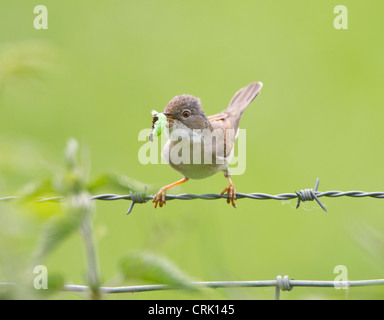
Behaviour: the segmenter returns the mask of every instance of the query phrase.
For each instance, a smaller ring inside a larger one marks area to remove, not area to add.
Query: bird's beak
[[[167,120],[174,120],[174,119],[170,113],[163,113],[167,118]]]

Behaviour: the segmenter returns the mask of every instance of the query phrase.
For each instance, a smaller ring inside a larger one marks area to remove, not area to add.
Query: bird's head
[[[187,128],[192,129],[201,129],[201,130],[209,128],[209,123],[208,119],[203,110],[202,105],[199,98],[197,98],[191,95],[184,94],[175,97],[169,102],[165,108],[163,113],[167,118],[168,126],[170,130]]]

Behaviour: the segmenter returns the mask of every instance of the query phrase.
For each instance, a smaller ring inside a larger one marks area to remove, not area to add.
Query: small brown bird
[[[233,97],[229,104],[228,108],[220,113],[207,117],[203,110],[200,99],[186,94],[174,97],[166,106],[163,113],[167,118],[167,134],[169,139],[165,145],[162,154],[172,168],[183,174],[183,179],[163,187],[153,198],[153,202],[161,207],[166,203],[166,193],[168,189],[185,182],[189,179],[201,179],[212,175],[222,170],[230,185],[222,191],[221,195],[228,193],[227,201],[235,208],[236,193],[228,167],[234,153],[234,143],[237,137],[240,119],[245,109],[258,95],[263,85],[261,82],[254,82],[239,90]],[[180,156],[181,152],[185,154]]]

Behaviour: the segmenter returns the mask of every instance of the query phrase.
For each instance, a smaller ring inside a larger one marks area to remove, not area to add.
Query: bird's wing
[[[216,121],[220,121],[225,119],[228,118],[229,114],[227,112],[223,111],[223,112],[213,115],[209,116],[208,117],[209,122],[212,123]]]
[[[228,118],[228,114],[224,113],[221,113],[208,117],[213,131],[217,137],[221,137],[217,141],[216,149],[218,154],[226,155],[224,157],[228,157],[231,153],[233,149],[237,133],[237,130],[227,130],[232,129],[231,124]]]

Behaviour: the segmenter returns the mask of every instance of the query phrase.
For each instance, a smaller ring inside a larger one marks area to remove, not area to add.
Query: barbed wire
[[[190,284],[200,287],[213,288],[275,287],[275,299],[280,299],[280,291],[290,291],[295,287],[326,287],[343,288],[369,286],[380,285],[384,285],[384,279],[357,280],[345,281],[298,280],[292,280],[287,276],[281,277],[280,275],[274,280],[248,281],[211,281],[193,282]],[[272,200],[286,200],[297,199],[297,203],[296,208],[299,208],[301,202],[311,201],[315,200],[325,212],[327,208],[320,202],[319,198],[324,197],[330,197],[334,198],[343,197],[355,197],[357,198],[368,197],[381,199],[384,198],[384,192],[346,191],[328,191],[322,192],[318,191],[319,183],[318,177],[314,189],[306,189],[293,193],[285,193],[273,195],[264,193],[249,193],[251,194],[239,193],[236,194],[237,199]],[[158,284],[154,285],[145,285],[110,287],[100,287],[100,292],[105,294],[126,293],[133,293],[164,290],[174,290],[178,288],[163,284]],[[135,203],[145,203],[153,199],[153,195],[149,195],[141,192],[131,192],[127,195],[111,194],[103,194],[91,196],[92,200],[114,201],[115,200],[130,200],[132,202],[127,214],[131,212]],[[228,195],[215,194],[211,193],[198,195],[194,194],[185,193],[177,195],[166,195],[166,200],[195,200],[197,199],[208,200],[227,199]],[[90,287],[82,285],[64,285],[63,290],[70,292],[91,292]],[[50,197],[48,198],[40,198],[33,200],[38,202],[55,201],[62,201],[64,197]],[[20,197],[15,196],[1,197],[0,201],[10,201],[20,199]],[[15,285],[14,283],[0,283],[0,287]]]
[[[325,197],[337,198],[340,197],[350,197],[361,198],[366,197],[382,199],[384,198],[384,192],[347,191],[328,191],[322,192],[318,191],[319,183],[318,177],[314,189],[306,189],[293,193],[285,193],[274,195],[263,193],[251,193],[247,194],[243,193],[236,193],[236,199],[242,199],[247,198],[257,200],[285,200],[298,199],[296,208],[299,208],[301,202],[311,201],[316,200],[316,201],[324,211],[327,211],[326,206],[318,198]],[[91,196],[91,200],[102,200],[106,201],[123,200],[131,200],[132,202],[127,214],[129,214],[132,210],[134,205],[138,203],[145,203],[153,199],[154,195],[150,195],[140,192],[131,192],[127,195],[111,194],[103,194]],[[166,200],[194,200],[198,199],[207,200],[228,199],[228,195],[215,194],[211,193],[203,194],[197,194],[183,193],[185,194],[173,195],[166,195]],[[63,197],[51,197],[49,198],[39,198],[35,200],[39,202],[52,201],[61,201]],[[0,201],[15,200],[19,199],[21,197],[13,196],[0,198]]]
[[[191,286],[216,289],[219,288],[245,288],[268,287],[275,287],[275,298],[276,300],[280,299],[280,291],[290,291],[295,287],[317,287],[342,289],[340,288],[348,289],[352,287],[359,287],[384,285],[384,279],[354,280],[342,281],[304,280],[297,280],[291,279],[287,276],[282,277],[279,274],[275,280],[242,281],[207,281],[191,282]],[[106,294],[135,293],[168,290],[179,290],[179,288],[163,284],[157,284],[153,285],[118,286],[114,287],[105,286],[99,288],[101,293]],[[64,285],[62,289],[64,291],[78,293],[87,293],[91,291],[90,286],[80,285]],[[0,287],[15,286],[17,285],[14,283],[0,283]]]

